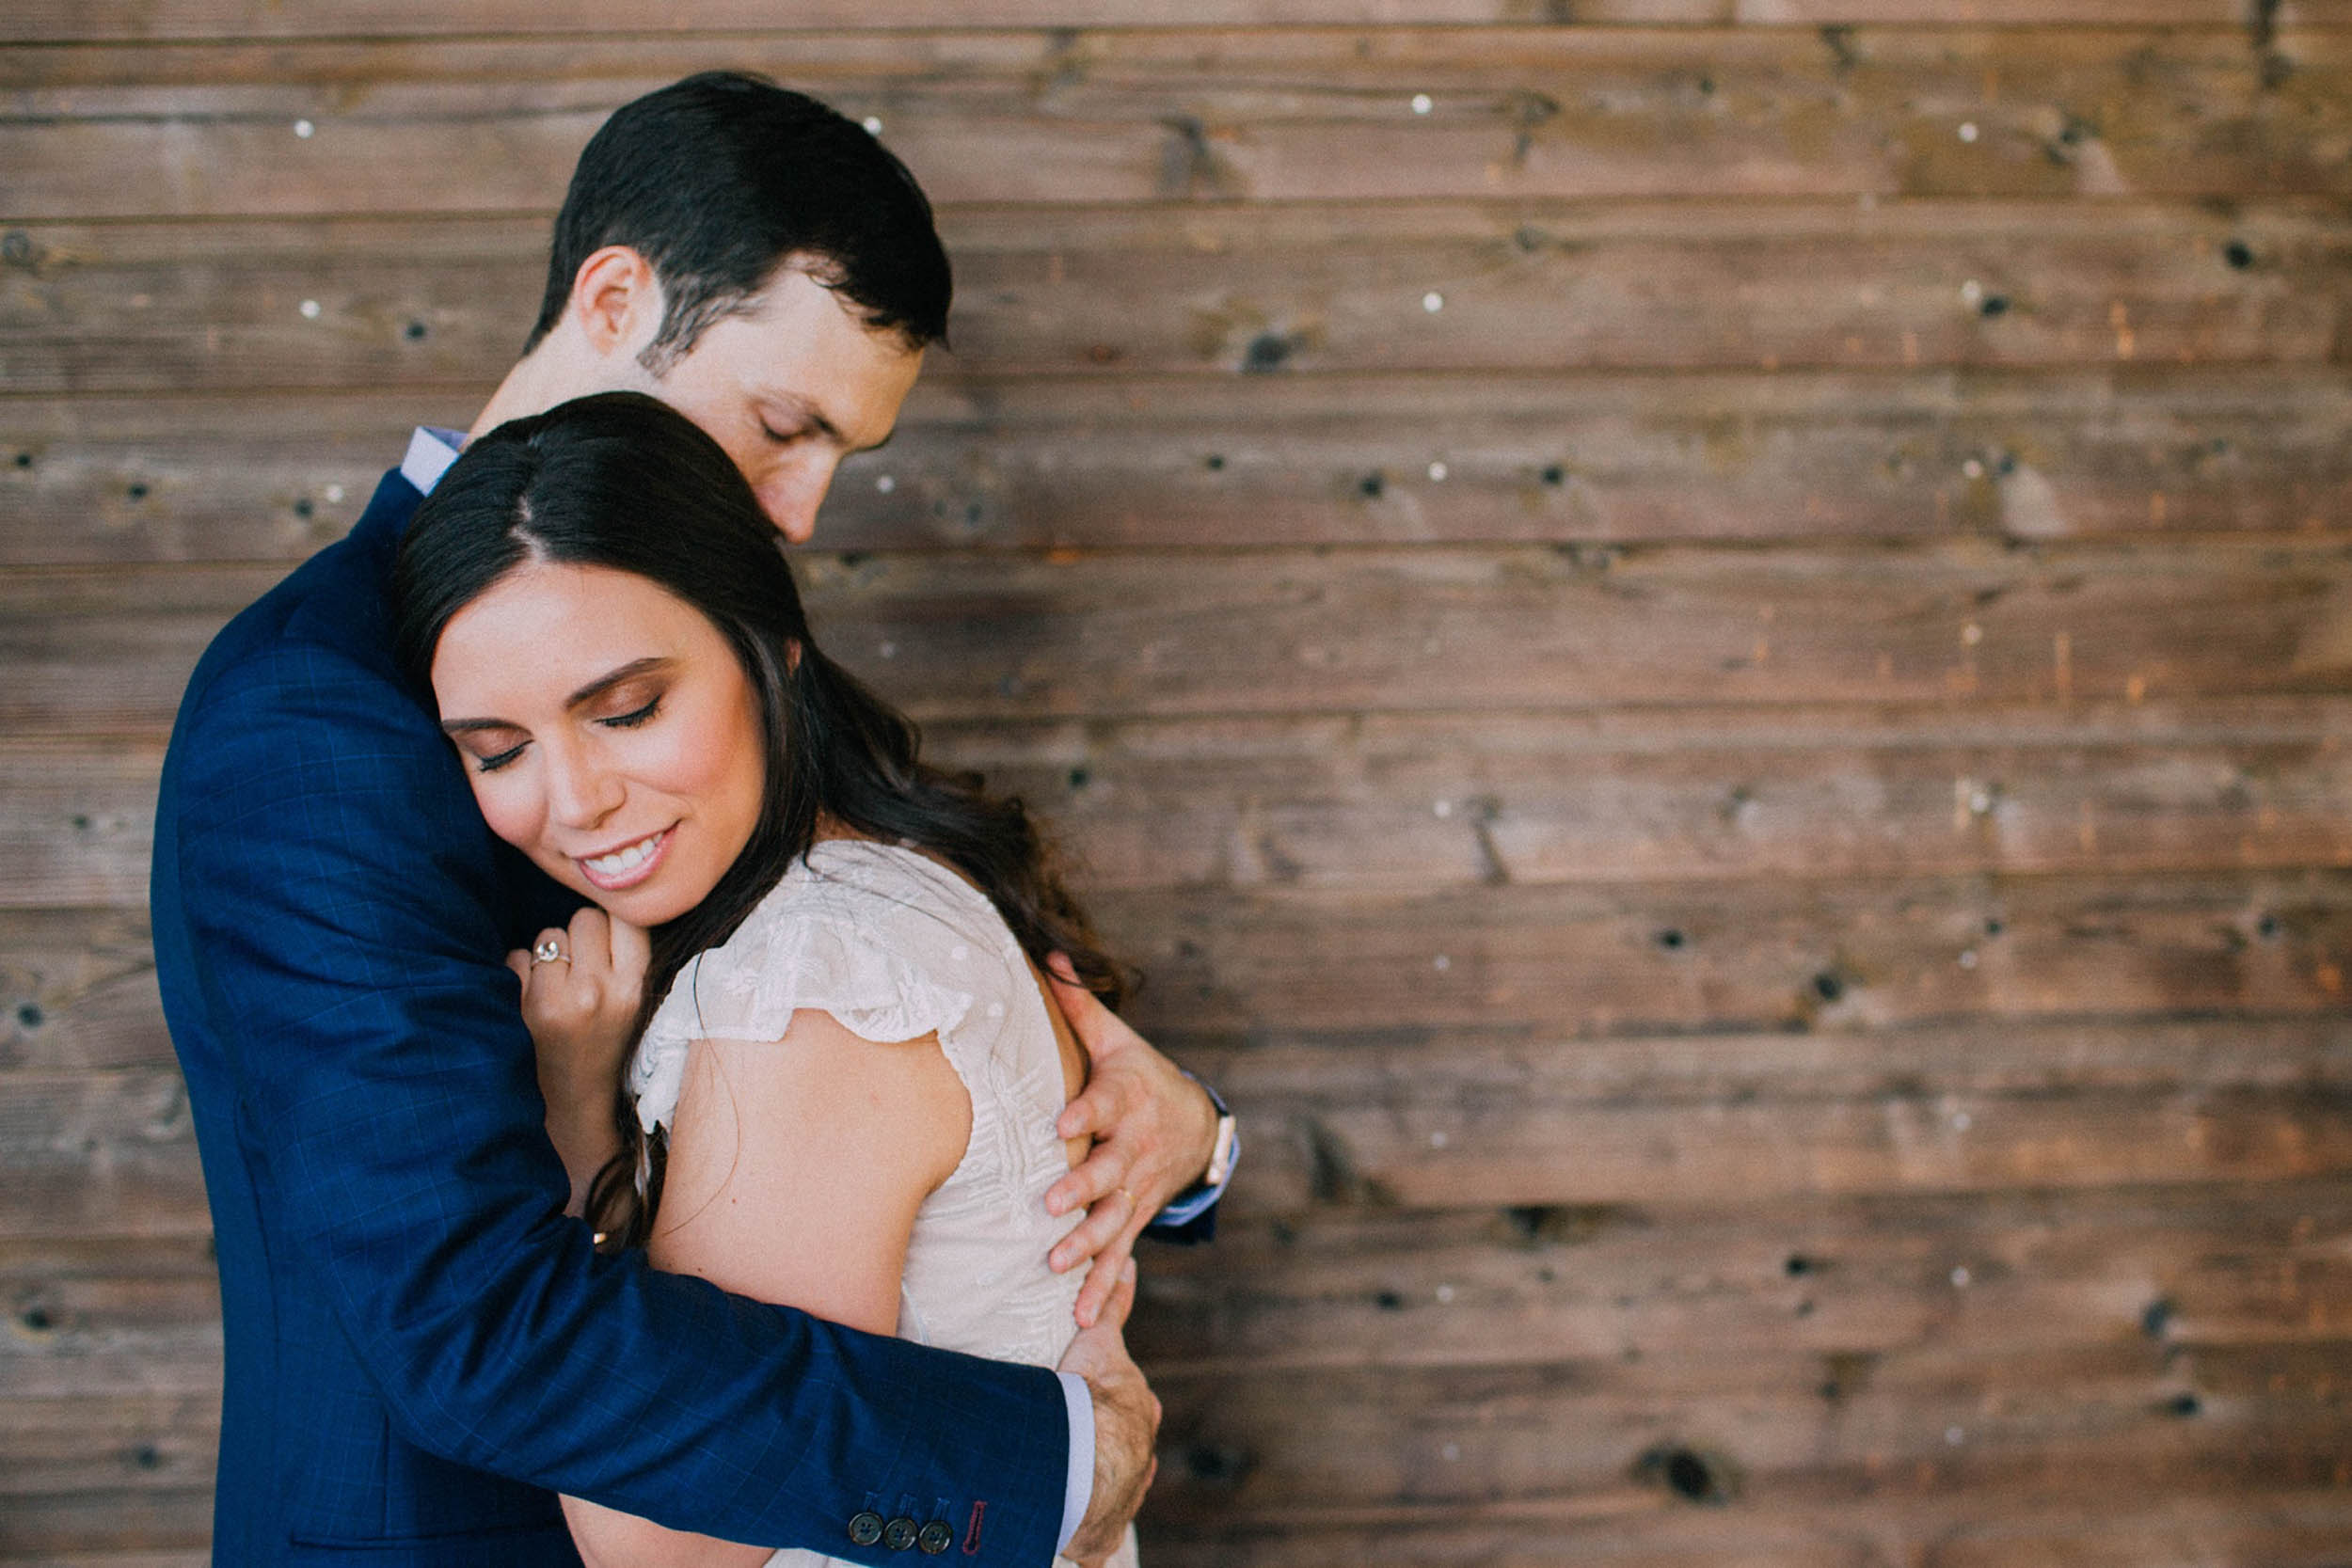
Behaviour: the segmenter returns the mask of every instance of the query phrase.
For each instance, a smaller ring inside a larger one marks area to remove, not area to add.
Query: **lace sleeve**
[[[873,1040],[894,1042],[953,1030],[972,1006],[972,994],[938,980],[905,942],[893,940],[897,907],[861,908],[871,897],[853,887],[820,883],[797,873],[782,881],[730,940],[688,962],[653,1015],[632,1062],[628,1084],[645,1132],[669,1121],[678,1100],[690,1046],[694,1039],[782,1040],[795,1010],[826,1010],[854,1033]]]

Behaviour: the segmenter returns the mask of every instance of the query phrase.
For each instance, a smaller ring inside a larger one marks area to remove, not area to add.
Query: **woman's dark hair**
[[[977,774],[951,774],[921,762],[916,726],[866,689],[815,646],[780,537],[725,451],[689,419],[642,393],[615,392],[588,396],[501,426],[471,444],[419,510],[401,546],[395,571],[395,645],[404,670],[424,688],[440,635],[458,611],[529,561],[602,567],[646,578],[697,610],[724,636],[758,696],[766,751],[763,803],[748,844],[700,904],[651,932],[652,958],[638,1032],[691,958],[724,941],[815,841],[821,814],[876,840],[911,843],[940,854],[968,875],[993,901],[1027,954],[1042,966],[1053,952],[1067,954],[1083,984],[1117,1003],[1123,979],[1062,882],[1051,850],[1018,800],[987,796]],[[590,1192],[588,1215],[614,1247],[643,1243],[660,1200],[660,1148],[646,1142],[625,1095],[617,1108],[623,1152],[598,1175]],[[637,1185],[642,1157],[651,1175],[642,1197]]]
[[[707,327],[758,294],[785,261],[797,261],[855,308],[871,329],[896,331],[912,349],[944,339],[952,293],[951,271],[927,198],[911,172],[871,133],[821,103],[748,72],[710,71],[691,76],[628,103],[612,114],[582,150],[556,221],[542,309],[524,350],[527,354],[561,319],[580,265],[607,245],[629,245],[647,260],[663,290],[664,318],[642,357],[657,375],[689,351]]]

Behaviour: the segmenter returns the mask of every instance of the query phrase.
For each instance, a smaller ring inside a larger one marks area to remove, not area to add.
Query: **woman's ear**
[[[794,639],[787,641],[785,651],[787,673],[796,674],[802,657],[803,645],[800,640]]]

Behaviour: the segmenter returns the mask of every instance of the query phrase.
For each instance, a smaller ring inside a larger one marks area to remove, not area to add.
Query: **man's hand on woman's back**
[[[1057,1369],[1086,1379],[1093,1399],[1096,1443],[1093,1489],[1086,1516],[1063,1554],[1082,1565],[1097,1564],[1118,1548],[1156,1472],[1155,1442],[1163,1409],[1125,1348],[1122,1329],[1136,1296],[1136,1269],[1131,1258],[1113,1268],[1097,1267],[1096,1276],[1107,1275],[1114,1280],[1095,1323],[1073,1338]]]
[[[1057,1215],[1085,1205],[1089,1216],[1056,1245],[1049,1259],[1052,1268],[1064,1273],[1092,1258],[1095,1262],[1075,1306],[1080,1325],[1092,1326],[1117,1284],[1140,1232],[1169,1201],[1200,1180],[1213,1155],[1218,1115],[1207,1093],[1069,975],[1058,954],[1050,973],[1055,994],[1068,1022],[1088,1050],[1092,1067],[1087,1086],[1062,1112],[1056,1130],[1064,1139],[1091,1135],[1096,1141],[1086,1160],[1047,1192],[1047,1210]]]

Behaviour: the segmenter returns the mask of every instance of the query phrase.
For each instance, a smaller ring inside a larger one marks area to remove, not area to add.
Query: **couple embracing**
[[[453,1568],[862,1562],[1128,1563],[1160,1409],[1122,1346],[1138,1233],[1204,1237],[1235,1151],[1224,1107],[1117,1020],[1118,977],[1021,805],[922,762],[912,725],[828,658],[810,635],[779,539],[804,543],[838,461],[885,440],[949,305],[949,267],[914,178],[861,127],[756,77],[709,73],[620,109],[584,150],[557,224],[545,304],[525,352],[468,436],[421,428],[357,525],[225,629],[193,675],[164,773],[152,887],[157,970],[194,1108],[223,1282],[226,1368],[215,1562]]]

